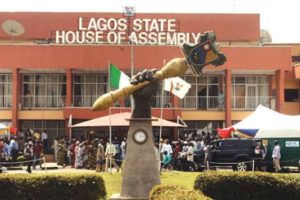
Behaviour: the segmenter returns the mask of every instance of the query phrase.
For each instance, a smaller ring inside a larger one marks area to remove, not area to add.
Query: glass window
[[[299,90],[297,89],[285,89],[284,92],[285,98],[285,102],[299,102]]]
[[[235,77],[235,84],[244,84],[245,82],[245,77]]]
[[[223,81],[222,76],[208,75],[202,75],[196,79],[197,82],[197,84],[194,84],[188,81],[192,86],[191,87],[191,88],[187,94],[181,102],[181,107],[186,108],[192,108],[204,110],[211,109],[219,109],[218,102],[217,98],[220,91],[223,90],[220,86],[224,84],[219,81]],[[185,76],[186,81],[187,80],[194,80],[195,76],[194,79],[190,78],[190,76]]]
[[[73,77],[73,105],[76,107],[91,107],[96,99],[103,94],[107,92],[107,75],[98,73],[96,74],[89,73],[85,74],[74,74]]]
[[[64,74],[23,74],[22,100],[22,104],[24,109],[39,108],[53,108],[62,107],[65,105],[66,89],[66,78]]]
[[[233,110],[234,109],[241,110],[252,110],[256,108],[259,104],[261,104],[267,107],[271,107],[271,103],[272,97],[269,93],[269,76],[263,75],[254,75],[252,76],[233,76],[232,79],[232,97],[231,101]]]
[[[11,74],[0,74],[0,108],[9,108],[11,107],[12,95],[12,87]]]

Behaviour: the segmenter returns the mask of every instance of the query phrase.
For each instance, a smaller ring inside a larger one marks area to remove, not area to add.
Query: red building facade
[[[125,16],[121,13],[0,13],[0,23],[3,27],[0,31],[0,104],[0,121],[9,123],[20,130],[31,128],[51,130],[52,138],[66,133],[68,118],[72,115],[73,123],[109,114],[108,111],[91,112],[91,107],[96,98],[108,91],[108,65],[112,63],[128,74],[135,73],[144,69],[161,68],[165,63],[174,58],[183,56],[179,47],[184,42],[195,43],[201,32],[212,30],[216,33],[220,49],[227,57],[227,62],[222,66],[217,68],[210,66],[206,67],[202,76],[198,78],[194,77],[188,72],[182,77],[193,86],[185,98],[181,100],[165,92],[163,105],[164,109],[163,118],[175,121],[179,115],[188,125],[187,131],[194,131],[201,130],[212,131],[219,127],[226,127],[248,115],[260,104],[270,107],[278,111],[287,113],[284,94],[286,79],[292,71],[291,46],[263,46],[260,42],[260,27],[258,14],[142,14],[138,13],[130,17]],[[130,106],[127,99],[118,102],[111,112],[130,111]],[[153,115],[159,117],[161,104],[161,94],[157,94],[153,101]],[[299,102],[294,108],[299,109]],[[220,96],[221,90],[225,96]]]

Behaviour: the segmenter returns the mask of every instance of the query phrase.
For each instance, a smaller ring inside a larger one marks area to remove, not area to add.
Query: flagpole
[[[108,153],[111,154],[111,153],[110,150],[111,152],[112,138],[112,133],[111,118],[111,107],[109,107],[109,149]],[[108,81],[109,79],[108,83],[109,83],[108,85],[109,93],[111,89],[110,84],[110,61],[109,59],[108,68]],[[110,154],[109,160],[110,158],[110,173],[112,173],[112,157]]]
[[[164,94],[164,87],[165,81],[162,81],[161,94],[161,99],[160,114],[160,126],[159,139],[158,144],[159,142],[159,158],[160,156],[162,145],[160,145],[160,143],[162,136],[162,126],[163,110]],[[165,66],[165,62],[166,62],[164,58],[163,65],[164,66]],[[161,163],[160,164],[159,166],[161,166]],[[161,162],[161,158],[160,161]]]
[[[72,116],[70,113],[69,118],[68,126],[69,130],[69,139],[71,142],[72,136]]]
[[[133,45],[134,42],[132,38],[129,38],[130,42],[131,53],[130,58],[131,56],[131,77],[133,77],[134,73],[134,45],[133,47],[134,43]],[[131,106],[131,112],[133,112],[134,102],[133,96],[131,94],[130,98]]]

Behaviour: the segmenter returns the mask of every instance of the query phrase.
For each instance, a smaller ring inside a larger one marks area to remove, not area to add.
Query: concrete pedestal
[[[149,198],[149,194],[152,188],[156,185],[160,184],[159,159],[154,144],[153,138],[152,123],[152,119],[130,119],[130,123],[127,140],[127,144],[124,170],[122,183],[121,194],[120,196],[111,197],[111,199],[117,200],[118,199],[143,200]],[[145,143],[141,144],[134,142],[133,135],[138,130],[143,130],[147,135],[147,139]]]

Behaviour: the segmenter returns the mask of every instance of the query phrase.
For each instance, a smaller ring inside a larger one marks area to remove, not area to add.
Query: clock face
[[[142,130],[140,130],[136,131],[133,135],[133,139],[136,143],[140,144],[144,144],[142,143],[146,142],[147,138],[147,136],[146,132]]]

